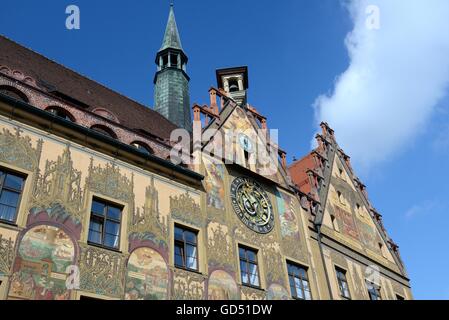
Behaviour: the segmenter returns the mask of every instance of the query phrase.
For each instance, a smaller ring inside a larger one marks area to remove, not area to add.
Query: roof
[[[159,51],[162,51],[169,48],[181,50],[182,52],[182,46],[177,26],[174,11],[173,4],[170,5],[170,10],[167,24],[164,36],[162,45]]]
[[[135,101],[65,67],[29,49],[24,47],[5,37],[0,34],[0,65],[4,65],[13,70],[18,70],[27,76],[34,78],[39,87],[50,94],[55,94],[72,98],[80,102],[80,106],[85,106],[87,110],[92,111],[96,108],[100,107],[108,110],[118,117],[120,124],[132,130],[141,129],[163,139],[169,140],[171,131],[177,128],[177,126],[155,111]]]
[[[293,182],[299,189],[302,192],[306,194],[314,194],[314,190],[310,182],[308,171],[313,170],[317,168],[317,164],[314,159],[313,153],[309,153],[301,159],[294,162],[290,165],[288,167],[289,172]]]

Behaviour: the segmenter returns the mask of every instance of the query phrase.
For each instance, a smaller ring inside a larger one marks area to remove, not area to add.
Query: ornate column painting
[[[134,251],[129,258],[125,286],[125,300],[162,300],[168,298],[169,276],[168,266],[162,256],[156,251],[150,248],[142,247],[135,250]]]
[[[72,240],[62,229],[53,226],[41,225],[30,229],[23,237],[20,242],[17,256],[15,260],[9,291],[9,297],[22,299],[43,300],[67,300],[70,296],[70,290],[66,289],[67,267],[75,264],[75,246]]]
[[[208,208],[213,208],[219,210],[225,210],[225,198],[224,175],[225,169],[223,164],[218,162],[218,160],[210,159],[209,157],[203,156],[203,161],[205,172],[204,187],[207,193],[206,196],[206,204]]]
[[[281,233],[282,237],[291,236],[298,236],[299,228],[295,210],[293,202],[295,198],[282,192],[277,191],[277,200],[279,216]]]
[[[230,274],[225,271],[221,270],[216,270],[211,273],[209,278],[208,285],[208,300],[236,300],[240,299],[240,296],[238,288],[234,279]]]

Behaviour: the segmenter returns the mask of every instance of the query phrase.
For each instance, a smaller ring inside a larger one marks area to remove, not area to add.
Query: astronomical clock
[[[249,228],[255,232],[265,234],[270,232],[274,226],[274,217],[272,205],[266,191],[255,181],[251,179],[243,177],[239,177],[234,179],[231,185],[231,200],[235,212],[242,222]]]

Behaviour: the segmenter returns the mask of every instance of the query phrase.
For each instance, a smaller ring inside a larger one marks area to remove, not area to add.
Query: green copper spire
[[[166,29],[163,42],[161,49],[157,53],[155,62],[157,66],[157,70],[154,81],[155,86],[154,95],[154,109],[179,127],[192,131],[192,126],[191,111],[189,91],[189,77],[186,72],[188,58],[182,48],[180,39],[175,19],[173,5],[171,5]]]
[[[168,48],[177,49],[182,50],[182,47],[180,38],[177,26],[175,17],[173,4],[170,5],[170,10],[167,24],[166,28],[162,45],[160,49],[160,51],[164,50]]]

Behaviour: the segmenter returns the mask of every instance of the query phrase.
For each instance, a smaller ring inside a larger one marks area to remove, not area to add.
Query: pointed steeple
[[[162,51],[168,48],[182,50],[182,46],[177,26],[174,11],[174,7],[172,3],[170,6],[170,10],[167,24],[165,32],[164,37],[160,51]]]
[[[173,4],[171,4],[167,25],[161,49],[157,53],[155,62],[157,66],[157,70],[154,81],[155,85],[154,97],[155,110],[180,127],[192,131],[192,126],[191,111],[189,91],[189,77],[186,72],[188,58],[182,48],[174,13]]]

